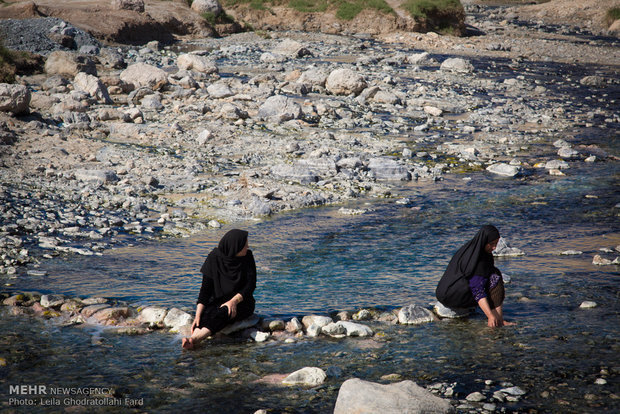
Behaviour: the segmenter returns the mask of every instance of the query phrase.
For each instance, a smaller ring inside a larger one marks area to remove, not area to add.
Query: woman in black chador
[[[503,279],[500,271],[495,267],[492,253],[495,249],[500,237],[499,231],[493,225],[484,225],[473,238],[458,250],[451,260],[436,289],[437,299],[445,306],[449,308],[465,308],[479,306],[488,318],[488,327],[515,325],[513,323],[503,320],[502,304],[505,296]]]
[[[254,258],[248,244],[248,232],[236,229],[226,233],[219,243],[218,247],[213,249],[206,259],[201,269],[203,279],[197,303],[196,315],[191,327],[191,337],[182,339],[182,346],[186,349],[192,349],[203,339],[216,333],[232,322],[244,319],[252,315],[254,311],[255,303],[253,295],[256,285],[256,268]]]

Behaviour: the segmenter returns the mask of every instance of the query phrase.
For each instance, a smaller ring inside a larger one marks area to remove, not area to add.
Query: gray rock
[[[145,87],[155,90],[160,89],[168,83],[168,76],[166,72],[152,65],[144,63],[136,63],[129,66],[125,70],[120,73],[120,79],[124,82],[132,85],[136,88]]]
[[[307,70],[302,73],[297,81],[298,83],[303,84],[307,86],[313,87],[315,86],[324,87],[327,79],[327,74],[319,69],[312,68]]]
[[[301,184],[307,184],[319,181],[318,180],[318,176],[307,167],[296,167],[292,165],[284,164],[280,164],[282,165],[277,165],[271,168],[271,174],[277,179],[289,181],[297,182]]]
[[[468,61],[464,59],[460,58],[449,58],[442,62],[439,70],[445,71],[463,73],[469,73],[473,72],[474,68],[472,64]]]
[[[286,385],[295,385],[316,386],[320,385],[324,382],[327,377],[326,373],[321,369],[317,367],[306,367],[292,373],[283,379],[282,383]]]
[[[369,327],[365,325],[349,321],[339,321],[335,324],[342,326],[345,330],[347,336],[356,337],[372,337],[374,334],[373,330]]]
[[[449,401],[440,398],[411,381],[404,381],[386,385],[364,381],[360,379],[354,378],[344,382],[339,391],[333,414],[356,414],[365,413],[398,414],[447,413],[452,412],[452,407]]]
[[[377,157],[369,160],[368,167],[371,171],[374,177],[378,180],[406,181],[411,179],[411,175],[407,169],[396,161],[387,157]]]
[[[297,119],[302,117],[303,113],[300,106],[290,98],[282,95],[276,95],[271,97],[270,97],[259,107],[258,116],[261,119],[267,119],[273,122],[280,123],[293,119]]]
[[[17,114],[28,112],[31,98],[31,94],[27,87],[23,85],[0,83],[0,112],[9,112]]]
[[[413,54],[408,56],[407,59],[410,64],[417,65],[425,65],[429,64],[433,61],[428,52],[421,52],[423,53]]]
[[[322,332],[322,327],[315,323],[312,324],[306,328],[306,334],[310,337],[318,337]]]
[[[336,69],[330,73],[326,81],[326,89],[331,93],[335,95],[348,95],[353,94],[357,95],[368,86],[362,75],[349,69]]]
[[[206,74],[213,74],[218,72],[218,69],[216,65],[210,58],[191,53],[187,54],[182,54],[178,56],[177,61],[177,66],[182,70],[192,70]]]
[[[216,99],[220,99],[229,97],[234,95],[234,93],[226,83],[220,82],[212,84],[207,87],[207,91],[210,97]]]
[[[160,307],[152,306],[148,306],[140,311],[139,320],[143,322],[148,324],[157,326],[158,325],[162,325],[167,313],[167,309]]]
[[[567,147],[563,147],[558,150],[558,154],[561,158],[566,159],[574,159],[579,158],[579,152],[571,148]]]
[[[141,101],[141,109],[146,110],[161,111],[166,107],[162,104],[160,95],[156,94],[151,94],[144,97]]]
[[[433,322],[435,319],[431,311],[423,307],[416,304],[412,304],[407,306],[400,309],[398,313],[398,320],[400,324],[418,324],[430,322]]]
[[[547,162],[546,163],[544,167],[544,168],[548,170],[555,169],[561,170],[563,169],[567,169],[569,168],[569,164],[565,161],[561,160],[551,160]]]
[[[82,181],[99,183],[103,184],[117,182],[119,179],[115,172],[111,170],[97,169],[89,170],[91,169],[79,169],[74,172],[75,178]]]
[[[112,0],[112,8],[118,10],[129,10],[134,11],[139,13],[143,13],[145,5],[144,4],[144,0]]]
[[[200,14],[209,13],[213,14],[215,16],[219,16],[223,10],[221,5],[218,0],[193,0],[191,3],[191,8],[195,11]]]
[[[65,302],[65,300],[64,296],[60,295],[48,294],[50,295],[42,295],[40,301],[41,306],[48,308],[51,307],[55,307],[61,305]]]
[[[521,256],[525,254],[523,251],[517,248],[511,247],[507,244],[506,239],[500,236],[496,249],[493,251],[493,255],[498,257],[507,256]]]
[[[273,53],[291,57],[298,58],[306,56],[311,56],[312,54],[308,49],[301,44],[301,43],[291,39],[284,39],[276,45],[276,47],[272,51]]]
[[[171,331],[178,331],[184,327],[192,325],[193,319],[191,315],[177,308],[173,308],[168,311],[163,321],[165,327],[171,328]]]
[[[306,328],[314,324],[320,327],[323,327],[333,322],[332,318],[326,316],[316,315],[307,315],[302,318],[302,322],[303,324]]]
[[[334,337],[341,336],[345,336],[346,334],[346,328],[341,324],[332,322],[322,328],[321,329],[322,333],[326,335]]]
[[[448,318],[452,319],[465,317],[471,314],[471,309],[467,308],[449,308],[437,301],[433,304],[433,309],[438,316],[442,318]]]
[[[486,170],[494,174],[509,177],[513,177],[517,176],[520,172],[520,168],[518,166],[501,163],[497,163],[491,165],[486,168]]]
[[[478,392],[474,392],[468,395],[467,395],[465,399],[470,402],[480,402],[486,400],[486,398],[482,393]]]
[[[92,75],[97,75],[96,68],[94,61],[89,57],[74,54],[74,53],[62,51],[55,51],[48,55],[45,65],[45,72],[49,75],[66,75],[74,77],[79,73],[82,72]]]
[[[106,86],[95,76],[83,72],[79,72],[75,77],[73,83],[75,88],[83,91],[87,93],[94,98],[104,103],[109,104],[114,103],[110,97]]]

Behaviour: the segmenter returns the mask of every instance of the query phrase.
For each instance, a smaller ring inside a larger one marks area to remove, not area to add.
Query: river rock
[[[585,301],[580,304],[579,308],[585,309],[589,309],[594,308],[598,306],[596,302],[592,301]]]
[[[309,337],[313,337],[311,338],[318,337],[322,332],[322,327],[315,323],[310,324],[306,329],[306,335]]]
[[[262,119],[267,119],[273,122],[280,123],[293,119],[297,119],[302,117],[303,113],[300,106],[291,98],[281,95],[276,95],[268,98],[259,108],[258,113],[258,117]]]
[[[103,184],[112,183],[119,181],[119,179],[115,172],[111,170],[97,169],[92,170],[90,169],[79,169],[74,171],[75,178],[81,181],[99,183]]]
[[[226,83],[221,82],[217,82],[206,87],[210,97],[214,99],[221,99],[229,97],[234,95],[234,93]]]
[[[50,295],[42,295],[40,301],[41,306],[45,307],[46,308],[55,307],[63,304],[65,300],[64,296],[60,295],[48,294]]]
[[[129,66],[120,73],[120,79],[125,83],[133,85],[134,88],[147,87],[154,90],[158,90],[168,83],[168,76],[166,72],[154,66],[144,63],[136,63]]]
[[[249,328],[253,327],[259,324],[260,320],[260,316],[254,314],[249,317],[243,320],[239,321],[227,326],[221,330],[221,334],[222,333],[226,335]]]
[[[108,302],[108,299],[100,297],[92,297],[84,299],[83,298],[82,303],[85,305],[104,304]]]
[[[129,10],[134,11],[139,13],[143,13],[145,9],[144,0],[112,0],[112,8],[118,10]]]
[[[411,175],[407,169],[407,168],[397,162],[397,161],[387,157],[377,157],[375,158],[371,158],[368,163],[368,167],[377,180],[396,181],[404,181],[411,180]]]
[[[314,324],[320,327],[323,327],[333,322],[332,318],[331,317],[316,315],[307,315],[302,318],[302,324],[307,328],[312,325]]]
[[[508,177],[514,177],[518,175],[520,171],[520,167],[503,163],[497,163],[489,166],[485,169],[488,171],[495,174]]]
[[[423,307],[416,304],[411,304],[400,309],[398,313],[398,320],[400,324],[418,324],[430,322],[433,322],[435,319],[431,311]]]
[[[167,313],[167,309],[160,307],[152,306],[148,306],[140,311],[139,320],[150,325],[157,326],[163,325]]]
[[[404,381],[387,385],[375,383],[353,378],[344,382],[340,388],[333,414],[349,414],[376,413],[387,414],[448,413],[453,411],[452,406],[448,400],[441,399],[412,381]]]
[[[96,75],[97,73],[95,64],[91,58],[85,56],[63,51],[54,51],[49,54],[45,63],[45,72],[49,75],[66,75],[74,77],[79,73],[82,72],[92,75]]]
[[[10,296],[10,297],[3,300],[3,305],[10,306],[16,306],[22,304],[22,302],[26,301],[28,299],[22,294],[15,294],[17,295]]]
[[[284,39],[276,45],[272,52],[276,54],[298,58],[306,56],[310,56],[313,54],[299,42],[291,39]]]
[[[321,328],[322,333],[329,336],[336,337],[342,337],[346,336],[346,328],[341,324],[333,322]]]
[[[347,336],[356,337],[371,337],[374,335],[374,331],[369,327],[365,325],[349,321],[337,321],[336,325],[342,326],[345,330]]]
[[[16,114],[24,113],[28,112],[31,98],[31,95],[27,87],[23,85],[0,83],[0,112],[10,112]]]
[[[120,319],[128,318],[131,314],[131,309],[128,307],[108,307],[98,311],[91,316],[100,323],[105,324],[111,324],[116,325]]]
[[[113,102],[109,95],[107,88],[96,76],[90,75],[84,72],[79,72],[75,77],[73,83],[76,89],[86,92],[91,96],[104,103],[109,104],[113,103]]]
[[[327,377],[326,373],[320,368],[316,367],[305,367],[288,375],[282,382],[283,384],[288,385],[295,385],[316,386],[320,385],[324,382]]]
[[[299,332],[303,330],[303,324],[295,317],[293,317],[290,321],[286,323],[286,327],[285,328],[286,331],[291,333],[295,333]]]
[[[307,184],[319,181],[318,180],[318,176],[307,167],[296,167],[292,165],[285,164],[275,165],[275,166],[271,168],[271,174],[277,179],[288,181],[297,182],[301,184]]]
[[[297,81],[299,83],[310,87],[311,88],[316,86],[320,87],[324,87],[327,79],[327,74],[321,70],[316,68],[312,68],[303,72],[300,76]]]
[[[75,313],[79,313],[84,306],[84,304],[80,301],[76,299],[69,299],[62,304],[60,310],[63,312]]]
[[[555,169],[560,170],[569,168],[569,164],[565,161],[561,160],[551,160],[547,162],[546,162],[544,166],[545,169],[550,170]]]
[[[599,255],[595,255],[593,258],[592,264],[595,265],[602,266],[607,265],[611,265],[613,262],[610,260]]]
[[[493,252],[493,255],[498,257],[513,256],[521,256],[525,254],[522,250],[513,247],[509,247],[506,241],[503,237],[500,237],[496,248]]]
[[[579,152],[571,148],[567,147],[563,147],[558,150],[558,156],[559,156],[564,159],[574,159],[579,158]]]
[[[171,331],[176,332],[180,331],[183,327],[192,325],[193,319],[191,315],[177,308],[173,308],[168,311],[163,321],[165,327],[171,328]]]
[[[331,93],[335,95],[348,95],[353,94],[357,95],[368,86],[362,75],[350,69],[336,69],[330,73],[326,81],[326,89]]]
[[[83,308],[80,313],[83,317],[88,318],[92,316],[97,312],[110,307],[108,304],[93,304],[95,305],[90,305]]]
[[[442,62],[439,70],[445,71],[463,73],[469,73],[473,72],[474,68],[472,64],[468,61],[464,59],[460,58],[449,58]]]
[[[191,3],[191,9],[195,11],[200,14],[208,13],[218,17],[222,11],[222,7],[218,0],[193,0]]]
[[[218,72],[218,69],[216,65],[210,58],[192,53],[178,55],[177,61],[177,66],[182,70],[192,70],[206,74],[213,74]]]
[[[474,392],[467,395],[465,399],[470,402],[480,402],[486,400],[486,398],[482,393],[478,392]]]
[[[248,336],[256,342],[264,342],[268,340],[270,338],[271,334],[267,332],[260,331],[256,329],[251,329]]]
[[[471,309],[467,308],[449,308],[445,306],[438,301],[433,304],[433,309],[438,316],[442,318],[447,318],[452,319],[466,317],[471,313]]]

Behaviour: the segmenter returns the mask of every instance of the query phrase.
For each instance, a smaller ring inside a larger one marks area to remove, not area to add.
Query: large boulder
[[[82,91],[86,92],[90,95],[98,100],[107,104],[111,104],[113,102],[109,95],[107,87],[95,76],[83,72],[79,72],[75,77],[73,83],[75,88]]]
[[[191,315],[177,308],[173,308],[168,311],[165,317],[163,322],[165,326],[171,328],[171,331],[178,332],[182,330],[183,328],[191,326],[193,319]]]
[[[153,306],[149,306],[143,309],[142,309],[139,316],[139,320],[150,325],[158,326],[163,324],[164,319],[167,313],[167,309],[160,307]]]
[[[319,181],[317,174],[306,167],[286,164],[280,164],[272,167],[271,169],[271,173],[274,178],[282,180],[296,182],[302,184],[308,184]]]
[[[144,63],[136,63],[127,67],[120,75],[120,79],[125,83],[133,85],[135,89],[142,87],[147,87],[154,90],[158,90],[168,83],[168,74],[163,70],[154,66]]]
[[[218,0],[194,0],[191,4],[191,8],[195,11],[200,14],[209,13],[215,15],[213,16],[218,16],[222,11],[222,7]]]
[[[320,87],[324,87],[326,83],[327,78],[327,74],[322,71],[321,69],[312,68],[303,72],[298,79],[297,82],[304,85],[311,87],[316,86]]]
[[[9,112],[17,114],[28,112],[31,96],[30,92],[26,86],[22,85],[0,83],[0,112]]]
[[[344,382],[340,388],[333,414],[372,414],[379,413],[383,414],[448,413],[454,411],[449,401],[440,398],[411,381],[404,381],[397,383],[384,385],[353,378]]]
[[[335,95],[348,95],[353,94],[357,95],[363,91],[367,86],[367,83],[362,75],[350,69],[336,69],[329,74],[326,81],[326,89],[331,93]]]
[[[276,47],[271,51],[275,54],[292,57],[296,58],[311,55],[313,54],[299,42],[291,39],[285,39],[276,45]]]
[[[181,54],[177,59],[177,65],[180,70],[192,70],[206,74],[210,74],[217,73],[218,69],[216,65],[212,60],[207,57],[191,53],[186,54]]]
[[[302,117],[302,110],[300,106],[290,98],[282,95],[276,95],[268,98],[260,107],[258,113],[258,117],[262,119],[268,119],[277,123],[285,122],[292,119],[297,119]]]
[[[93,75],[97,74],[94,61],[89,57],[68,52],[62,51],[54,51],[48,55],[45,65],[45,72],[49,75],[65,75],[75,77],[78,73],[82,72]]]

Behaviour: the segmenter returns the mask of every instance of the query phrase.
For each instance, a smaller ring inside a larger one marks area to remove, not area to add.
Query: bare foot
[[[503,321],[503,326],[512,326],[516,325],[516,322],[513,322]]]
[[[194,346],[192,338],[183,338],[182,341],[182,348],[190,350],[194,348]]]

